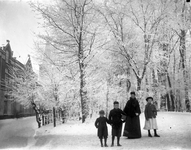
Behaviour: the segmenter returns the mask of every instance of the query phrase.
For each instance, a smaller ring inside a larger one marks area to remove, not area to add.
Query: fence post
[[[56,126],[56,116],[55,107],[53,107],[53,122],[55,128]]]
[[[45,125],[44,116],[44,114],[42,114],[42,125]]]

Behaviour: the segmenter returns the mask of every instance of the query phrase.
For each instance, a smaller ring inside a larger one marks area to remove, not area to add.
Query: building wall
[[[3,64],[4,66],[5,51],[4,53],[3,48],[0,48],[0,79],[1,83],[2,83],[5,71],[4,68]],[[0,115],[3,115],[4,113],[4,97],[3,86],[4,85],[0,84]]]
[[[5,47],[0,47],[0,82],[1,80],[0,89],[0,119],[11,118],[17,117],[19,116],[23,117],[24,116],[30,116],[35,114],[35,113],[32,108],[33,107],[24,108],[24,106],[23,106],[17,102],[10,100],[9,96],[5,95],[5,87],[3,83],[8,77],[9,79],[9,68],[13,68],[12,67],[21,69],[24,68],[25,65],[20,62],[14,58],[13,57],[13,53],[10,46],[9,41]]]
[[[4,109],[4,101],[3,97],[4,97],[2,90],[0,90],[0,115],[3,115]]]

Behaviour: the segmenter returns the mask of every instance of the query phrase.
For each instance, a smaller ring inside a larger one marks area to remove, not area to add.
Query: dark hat
[[[134,94],[135,96],[135,92],[133,91],[131,92],[130,93],[130,94]]]
[[[118,101],[114,101],[113,105],[114,104],[119,104],[119,102]]]
[[[100,114],[105,114],[104,110],[100,110],[99,113]]]
[[[148,101],[148,99],[152,99],[153,102],[153,97],[148,97],[147,96],[146,101]]]

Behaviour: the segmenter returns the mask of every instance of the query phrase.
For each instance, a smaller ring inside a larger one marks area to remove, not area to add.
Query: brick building
[[[10,43],[8,39],[7,42],[6,46],[0,47],[0,79],[1,83],[10,78],[10,73],[11,68],[13,68],[17,70],[22,72],[26,67],[31,67],[32,70],[32,67],[30,57],[25,65],[20,62],[14,57],[13,56],[13,52],[11,49]],[[0,84],[0,119],[8,118],[12,118],[20,116],[27,116],[34,115],[34,111],[33,111],[32,107],[26,108],[17,102],[13,100],[12,99],[11,101],[9,96],[5,94],[6,86],[3,85],[5,84]]]

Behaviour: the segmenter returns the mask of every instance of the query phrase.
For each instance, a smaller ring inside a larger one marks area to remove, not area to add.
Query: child
[[[114,104],[114,109],[111,110],[109,116],[109,122],[111,123],[112,127],[112,143],[111,145],[113,148],[114,144],[114,140],[116,135],[117,137],[117,146],[121,146],[119,142],[120,142],[121,133],[122,129],[122,125],[123,121],[120,119],[122,119],[122,115],[127,115],[120,109],[119,108],[119,102],[115,101]]]
[[[156,108],[154,104],[152,104],[153,100],[153,98],[152,97],[148,97],[146,98],[147,104],[145,107],[145,112],[144,110],[145,116],[145,124],[144,129],[147,130],[148,130],[148,136],[151,137],[152,137],[151,133],[150,132],[151,129],[154,129],[154,136],[156,137],[160,137],[157,133],[156,129],[157,130],[158,129],[156,120],[157,112]]]
[[[104,138],[104,143],[105,147],[108,147],[107,142],[108,133],[107,124],[105,123],[109,123],[108,119],[105,117],[104,116],[105,112],[102,110],[100,111],[99,112],[100,117],[96,119],[95,124],[96,128],[98,128],[97,134],[100,140],[101,146],[102,147],[103,147],[103,143],[102,139]]]

